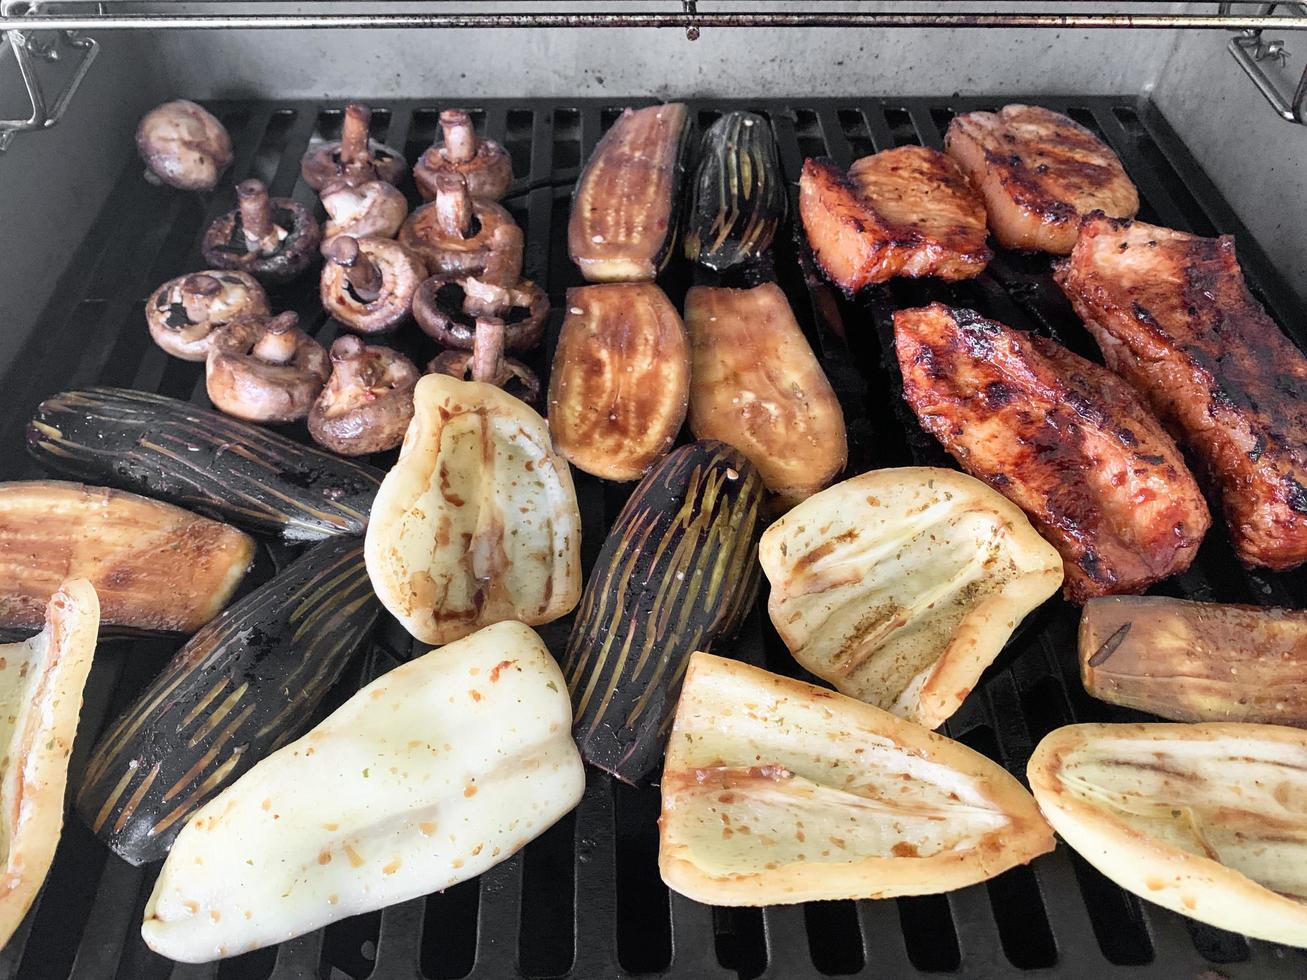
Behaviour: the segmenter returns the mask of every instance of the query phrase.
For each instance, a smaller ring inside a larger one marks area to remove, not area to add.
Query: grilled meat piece
[[[1107,365],[1136,387],[1170,431],[1200,459],[1220,499],[1235,549],[1242,561],[1283,571],[1307,561],[1307,360],[1246,289],[1231,237],[1206,238],[1136,222],[1115,221],[1096,214],[1086,221],[1073,253],[1056,273],[1056,279],[1101,347]]]
[[[1189,566],[1211,521],[1208,509],[1176,446],[1125,382],[1047,339],[1017,331],[968,310],[935,305],[895,313],[896,348],[904,380],[904,396],[928,431],[970,472],[1015,502],[1064,557],[1066,596],[1077,603],[1096,595],[1136,592]]]
[[[1139,208],[1138,194],[1114,152],[1087,129],[1066,116],[1040,107],[1015,104],[1003,107],[998,113],[976,112],[954,117],[945,134],[945,151],[960,164],[983,195],[992,233],[1004,248],[1068,254],[1074,244],[1082,216],[1098,209],[1114,217],[1131,218]]]
[[[961,280],[979,275],[993,255],[986,246],[985,206],[957,165],[940,152],[920,146],[904,146],[856,160],[846,175],[830,161],[810,159],[805,162],[800,179],[800,213],[809,244],[824,274],[848,293],[899,276]]]

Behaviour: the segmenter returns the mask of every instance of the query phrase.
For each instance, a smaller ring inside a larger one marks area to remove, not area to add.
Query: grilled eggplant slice
[[[842,411],[830,384],[796,322],[783,292],[772,282],[749,289],[692,287],[686,296],[685,311],[692,352],[689,422],[696,439],[719,439],[742,451],[758,468],[768,489],[792,504],[818,491],[838,475],[847,462],[847,441]]]
[[[1054,836],[1031,798],[1012,775],[977,752],[874,707],[815,686],[722,658],[696,652],[691,658],[670,741],[662,781],[659,862],[663,880],[681,894],[711,905],[747,906],[938,893],[984,881],[1053,849]]]
[[[269,753],[290,741],[309,726],[314,711],[376,622],[380,610],[368,580],[360,539],[338,538],[317,545],[268,582],[233,605],[193,637],[100,740],[93,751],[76,802],[78,814],[115,853],[135,865],[163,858],[180,830],[195,811]]]
[[[760,259],[767,252],[787,212],[787,196],[771,126],[766,117],[747,111],[730,111],[710,126],[701,139],[686,220],[685,257],[717,272]]]
[[[734,635],[754,598],[758,582],[757,547],[764,488],[758,472],[741,453],[722,443],[704,441],[679,448],[658,464],[635,489],[614,524],[589,579],[562,661],[576,715],[575,730],[584,760],[626,782],[638,785],[659,763],[688,656]]]
[[[1064,566],[1057,551],[1040,537],[1020,509],[978,480],[956,471],[925,467],[876,470],[840,483],[806,500],[765,531],[758,551],[771,588],[768,609],[774,626],[798,662],[845,693],[932,729],[946,721],[960,706],[1025,615],[1049,598],[1062,584]]]
[[[1268,941],[1307,948],[1307,732],[1279,726],[1229,723],[1161,724],[1085,724],[1063,727],[1047,735],[1032,754],[1028,768],[1029,784],[1046,818],[1066,843],[1117,885],[1165,908],[1217,927]]]
[[[516,619],[530,625],[547,623],[571,611],[581,594],[580,516],[568,464],[552,450],[544,420],[523,402],[495,386],[432,373],[420,379],[414,392],[414,414],[396,463],[383,482],[366,536],[367,567],[381,601],[412,635],[426,643],[447,644],[494,622]]]
[[[49,599],[67,577],[88,579],[98,595],[101,623],[156,632],[194,633],[225,606],[253,561],[255,543],[248,536],[224,524],[195,516],[174,506],[119,491],[59,481],[27,481],[0,484],[0,626],[36,628],[45,620]]]
[[[38,894],[52,862],[62,830],[68,765],[81,709],[83,690],[95,652],[100,611],[95,591],[85,579],[70,579],[54,592],[47,607],[44,631],[24,642],[0,646],[0,742],[5,756],[0,771],[0,855],[3,886],[0,890],[0,946],[7,944]]]
[[[683,177],[689,130],[687,106],[678,102],[635,110],[627,108],[598,143],[577,184],[568,227],[568,245],[571,258],[588,282],[648,281],[654,279],[670,257],[676,240],[680,186]]]
[[[548,419],[554,444],[572,464],[592,475],[615,481],[636,481],[672,446],[686,417],[691,373],[690,351],[685,326],[661,288],[651,284],[608,284],[570,289],[567,294],[567,310],[555,352],[548,398]]]
[[[1134,708],[1177,721],[1222,721],[1280,724],[1307,728],[1307,611],[1204,603],[1161,597],[1108,597],[1090,600],[1084,608],[1079,633],[1081,671],[1086,691],[1103,701]]]
[[[283,941],[338,920],[449,887],[504,861],[579,803],[585,783],[583,765],[569,733],[571,714],[560,671],[542,641],[523,624],[499,623],[398,668],[366,686],[307,735],[264,760],[205,807],[177,839],[146,906],[142,935],[153,950],[178,961],[203,962]]]
[[[377,470],[286,439],[271,432],[165,396],[117,388],[88,388],[61,393],[42,403],[27,430],[28,450],[43,466],[66,475],[143,493],[227,520],[247,530],[275,534],[292,543],[305,543],[338,535],[361,535],[382,474]]]

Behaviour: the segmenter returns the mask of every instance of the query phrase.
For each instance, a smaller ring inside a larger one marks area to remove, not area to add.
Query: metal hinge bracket
[[[1289,53],[1281,39],[1264,39],[1262,29],[1244,29],[1228,43],[1228,49],[1239,65],[1278,114],[1287,121],[1299,124],[1307,124],[1304,114],[1304,103],[1307,99],[1307,66],[1304,70],[1292,94],[1286,95],[1266,70],[1265,64],[1272,61],[1282,67],[1286,66]],[[1307,14],[1307,3],[1268,3],[1266,13],[1271,15],[1277,7],[1291,7],[1300,15]],[[1222,13],[1228,10],[1229,4],[1221,3]]]
[[[0,48],[6,47],[11,51],[26,91],[30,112],[26,118],[0,119],[0,154],[8,148],[16,134],[50,128],[61,119],[98,53],[98,44],[94,39],[73,31],[44,31],[6,30],[0,38]],[[51,100],[44,94],[37,66],[39,62],[58,62],[67,56],[76,56],[72,71],[62,90]],[[24,0],[0,0],[0,13],[7,17],[28,15],[38,13],[38,4]]]

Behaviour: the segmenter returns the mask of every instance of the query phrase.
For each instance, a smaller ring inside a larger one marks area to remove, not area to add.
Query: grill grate
[[[1291,977],[1307,972],[1307,954],[1202,927],[1122,893],[1062,846],[1027,867],[946,896],[763,909],[709,909],[667,892],[656,874],[658,790],[633,790],[592,772],[581,806],[519,855],[472,882],[221,964],[179,967],[149,953],[138,936],[141,912],[157,869],[135,869],[115,859],[71,816],[40,903],[0,958],[0,977],[225,980],[608,977],[644,974],[712,980],[840,975],[909,977],[948,971],[970,976]],[[160,190],[141,181],[133,158],[64,277],[35,334],[5,377],[8,411],[0,424],[5,479],[36,475],[20,451],[22,426],[38,400],[64,387],[94,383],[138,387],[204,403],[203,367],[169,358],[150,342],[142,320],[143,299],[159,281],[202,266],[197,244],[208,221],[233,205],[234,182],[257,175],[277,194],[315,203],[297,168],[308,140],[338,135],[340,105],[230,101],[213,106],[233,135],[236,161],[221,187],[208,198]],[[804,274],[802,247],[784,234],[777,245],[777,273],[832,380],[849,422],[851,471],[913,463],[950,465],[901,403],[892,351],[891,310],[936,299],[973,307],[1015,326],[1040,330],[1093,357],[1095,349],[1049,277],[1047,258],[1001,255],[980,279],[960,285],[898,281],[850,304]],[[507,203],[526,232],[525,275],[546,285],[554,305],[546,346],[527,360],[544,376],[556,342],[564,289],[580,282],[564,247],[570,192],[580,166],[618,110],[612,102],[489,102],[473,113],[480,131],[506,144],[519,178]],[[1071,720],[1143,717],[1089,700],[1079,685],[1075,660],[1075,610],[1056,599],[1031,618],[948,727],[948,733],[1020,773],[1040,736]],[[1297,326],[1288,291],[1155,108],[1148,102],[1100,97],[1035,99],[1094,128],[1118,151],[1144,197],[1143,219],[1202,233],[1235,232],[1250,285],[1282,324]],[[855,156],[907,142],[937,146],[953,112],[997,107],[997,100],[955,98],[694,104],[701,126],[727,108],[749,108],[771,116],[787,180],[796,181],[804,155],[827,155],[846,166]],[[93,669],[70,779],[77,781],[93,738],[162,664],[173,645],[149,640],[104,644]],[[1192,570],[1159,590],[1202,598],[1303,606],[1307,577],[1240,570],[1219,527],[1210,534]],[[415,160],[437,132],[438,102],[375,101],[373,133]],[[577,474],[587,569],[628,491]],[[799,673],[759,607],[753,611],[731,652],[782,673]],[[311,276],[271,292],[274,309],[296,308],[306,329],[329,344],[336,328],[323,317]],[[379,637],[345,690],[413,652],[408,637],[395,626]],[[423,364],[435,347],[411,328],[396,341]],[[676,263],[664,283],[678,305],[691,279],[684,263]],[[553,650],[563,649],[568,619],[540,630]]]

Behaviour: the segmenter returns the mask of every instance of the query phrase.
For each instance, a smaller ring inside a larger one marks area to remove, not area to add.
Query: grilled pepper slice
[[[256,546],[248,536],[224,524],[201,518],[173,506],[120,491],[56,481],[26,481],[0,484],[0,627],[37,627],[42,623],[49,598],[67,576],[88,579],[99,597],[101,623],[150,631],[194,633],[226,605],[251,564]]]
[[[661,461],[638,485],[617,518],[591,573],[562,662],[576,714],[576,733],[585,761],[635,785],[657,767],[671,722],[671,714],[690,652],[707,648],[733,634],[752,603],[758,582],[756,551],[764,489],[756,469],[740,453],[721,443],[704,441],[680,448]]]
[[[711,905],[751,906],[835,899],[877,898],[944,892],[986,880],[1053,849],[1053,835],[1027,791],[1001,767],[968,747],[853,699],[745,664],[697,652],[691,658],[675,719],[662,780],[659,863],[664,882],[683,895]]]
[[[580,516],[568,464],[553,451],[544,420],[525,403],[492,385],[435,374],[422,377],[414,391],[414,414],[395,465],[386,476],[376,499],[366,537],[367,568],[382,603],[417,639],[434,644],[449,643],[496,621],[518,620],[531,625],[547,623],[571,611],[581,594]]]
[[[1082,676],[1087,692],[1104,701],[1146,711],[1175,721],[1231,721],[1307,726],[1307,611],[1202,603],[1169,598],[1132,596],[1096,598],[1086,603],[1080,624],[1079,645]]]
[[[588,282],[648,281],[654,279],[669,258],[676,239],[680,189],[689,130],[687,106],[678,102],[635,110],[627,108],[598,143],[577,184],[568,227],[568,251]]]
[[[316,546],[263,586],[241,599],[196,634],[103,736],[93,750],[76,802],[78,814],[111,849],[134,865],[162,859],[189,817],[261,758],[303,732],[321,700],[374,625],[379,612],[363,563],[363,542],[340,537]]]
[[[201,962],[284,941],[337,920],[439,890],[479,874],[511,856],[578,804],[584,787],[584,767],[569,735],[570,709],[559,669],[541,640],[523,624],[504,621],[400,667],[364,688],[304,737],[268,757],[200,811],[177,839],[146,907],[142,933],[150,948],[177,961]]]

